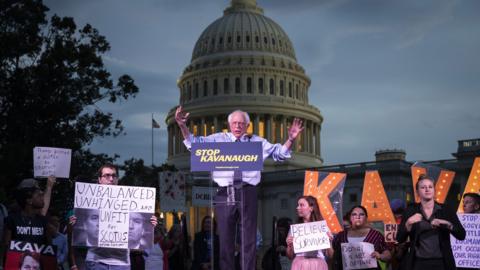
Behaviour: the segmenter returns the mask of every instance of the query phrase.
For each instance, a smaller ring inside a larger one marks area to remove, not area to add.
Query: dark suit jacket
[[[450,241],[450,233],[456,238],[460,240],[465,239],[466,233],[455,212],[444,205],[438,204],[440,207],[434,214],[434,218],[443,219],[452,223],[453,227],[451,231],[446,228],[439,228],[439,240],[441,253],[443,254],[443,261],[446,270],[456,269]],[[410,247],[401,264],[401,269],[413,269],[413,265],[415,260],[415,250],[418,244],[418,223],[413,224],[410,232],[406,231],[405,223],[410,217],[417,213],[421,213],[420,204],[412,204],[405,211],[397,233],[397,241],[400,243],[407,241],[407,237],[410,237]]]
[[[208,258],[207,241],[206,237],[207,233],[202,231],[195,234],[194,241],[194,259],[192,263],[192,270],[196,270],[201,269],[200,267],[201,263],[211,262],[206,258]],[[213,255],[212,253],[214,265],[213,269],[218,270],[219,268],[219,239],[218,235],[214,234],[212,239],[213,241],[212,245],[213,249]]]

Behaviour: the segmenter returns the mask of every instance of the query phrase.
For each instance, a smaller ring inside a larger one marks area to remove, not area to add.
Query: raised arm
[[[47,179],[47,183],[45,192],[44,193],[44,206],[41,211],[41,215],[45,216],[47,214],[49,207],[51,199],[52,190],[54,185],[56,182],[56,177],[54,176],[49,176]]]
[[[293,143],[298,136],[303,130],[304,129],[302,120],[298,118],[294,118],[293,122],[288,131],[288,138],[284,144],[283,145],[286,149],[290,150],[293,144]]]
[[[187,121],[190,113],[184,112],[182,106],[178,106],[176,110],[175,117],[175,119],[182,133],[184,139],[188,139],[190,135],[190,132],[186,124]]]

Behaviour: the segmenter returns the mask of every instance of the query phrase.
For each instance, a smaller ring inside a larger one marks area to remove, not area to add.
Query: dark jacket
[[[207,233],[210,234],[210,232],[204,232],[202,231],[195,234],[194,241],[194,255],[193,253],[194,258],[192,264],[192,270],[197,270],[201,269],[200,265],[203,263],[210,262],[208,254],[207,255],[208,250],[207,243]],[[213,244],[212,242],[213,249],[213,253],[209,256],[213,256],[213,260],[214,266],[212,269],[217,270],[219,269],[219,239],[218,235],[214,234],[213,237]]]
[[[452,223],[453,227],[451,231],[446,228],[439,228],[439,236],[440,250],[443,256],[443,262],[446,270],[456,270],[455,263],[450,241],[450,233],[456,238],[460,240],[465,239],[466,233],[455,212],[444,205],[440,204],[436,204],[441,208],[434,212],[434,218],[447,220]],[[397,233],[397,241],[400,243],[406,242],[408,236],[411,240],[410,247],[402,261],[401,269],[413,269],[415,258],[415,250],[418,245],[419,236],[418,223],[413,224],[410,232],[406,231],[405,223],[410,217],[417,213],[421,213],[420,204],[412,204],[405,211]]]

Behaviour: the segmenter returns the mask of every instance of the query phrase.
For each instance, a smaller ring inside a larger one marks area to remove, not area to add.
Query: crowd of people
[[[4,232],[1,259],[5,265],[5,255],[11,241],[22,241],[40,245],[54,245],[58,269],[117,270],[255,270],[259,264],[265,270],[288,270],[344,269],[342,245],[350,243],[369,243],[374,249],[366,255],[377,262],[375,269],[428,269],[445,270],[456,269],[450,240],[450,236],[460,240],[466,239],[466,232],[455,213],[448,206],[435,202],[435,186],[432,177],[422,175],[414,187],[421,201],[408,206],[398,205],[393,209],[399,226],[395,244],[385,242],[383,234],[368,222],[368,210],[362,205],[355,206],[345,215],[343,230],[335,235],[327,231],[330,248],[305,252],[295,252],[293,245],[295,239],[289,225],[324,221],[316,198],[312,196],[301,196],[297,201],[296,213],[298,219],[294,222],[288,218],[281,218],[275,223],[273,244],[266,247],[261,263],[258,258],[260,241],[257,225],[257,187],[261,175],[260,171],[223,171],[212,173],[212,179],[218,186],[214,201],[214,216],[204,216],[199,230],[191,240],[186,231],[187,221],[185,216],[176,216],[168,231],[159,214],[130,213],[129,220],[128,248],[114,248],[98,247],[99,214],[97,209],[76,209],[63,217],[49,210],[50,199],[56,178],[48,177],[45,190],[41,189],[35,179],[27,179],[21,182],[15,192],[17,207],[9,209],[0,204],[0,229]],[[288,135],[284,144],[272,144],[259,136],[246,134],[251,120],[244,111],[234,111],[228,117],[230,132],[215,133],[208,136],[194,136],[186,125],[189,114],[178,107],[175,117],[184,138],[185,145],[189,150],[192,143],[205,142],[260,142],[264,160],[271,156],[276,162],[290,158],[292,144],[304,128],[301,120],[295,118],[288,129]],[[105,164],[98,169],[97,185],[118,185],[118,170],[113,164]],[[463,198],[463,209],[465,213],[480,213],[480,195],[476,193],[466,193]],[[18,269],[42,269],[38,255],[25,252],[18,260]],[[153,229],[153,241],[145,239],[146,228]]]

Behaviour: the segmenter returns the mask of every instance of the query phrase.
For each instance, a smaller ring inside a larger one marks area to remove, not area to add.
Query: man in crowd
[[[86,258],[86,270],[130,270],[130,262],[129,249],[121,249],[97,247],[89,247]],[[98,171],[98,184],[103,185],[118,185],[118,175],[116,166],[112,164],[104,164]],[[77,270],[75,255],[74,252],[69,252],[69,257],[71,268],[71,270]],[[75,226],[77,218],[75,215],[70,218],[70,226]],[[156,217],[152,215],[151,220],[150,219],[152,225],[156,227],[157,221]],[[73,250],[71,247],[69,251]]]
[[[240,225],[241,249],[240,247],[242,269],[246,270],[255,269],[256,252],[257,208],[257,185],[260,181],[261,173],[257,171],[242,172],[237,171],[212,172],[212,177],[219,187],[215,199],[215,216],[218,222],[218,230],[220,242],[220,269],[234,269],[235,235],[236,222]],[[186,124],[188,120],[189,113],[185,112],[180,105],[176,110],[175,119],[183,135],[185,146],[190,149],[191,143],[208,142],[261,142],[264,160],[270,156],[276,161],[282,161],[290,157],[290,150],[295,140],[303,129],[302,120],[295,118],[288,131],[288,138],[284,144],[272,144],[259,136],[247,134],[250,121],[248,113],[238,110],[233,112],[228,116],[229,132],[216,133],[205,137],[201,136],[196,137],[191,134]],[[240,203],[226,203],[234,201]]]
[[[464,213],[475,214],[480,214],[480,195],[477,193],[465,193],[463,197],[463,207]]]

